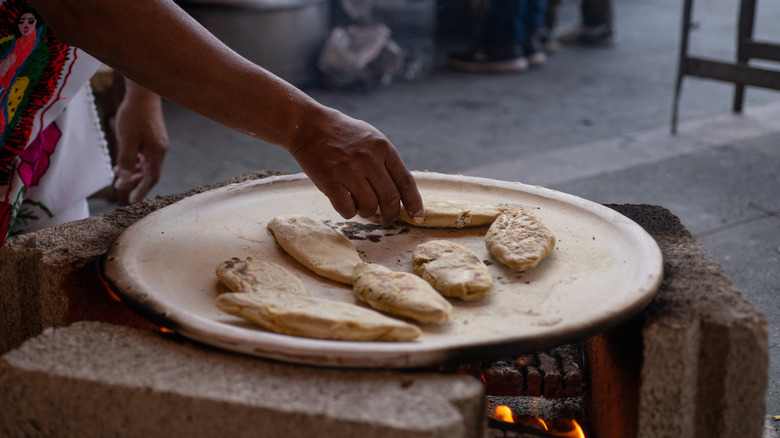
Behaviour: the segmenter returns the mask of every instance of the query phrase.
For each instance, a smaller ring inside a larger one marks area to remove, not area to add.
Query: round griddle
[[[638,313],[651,301],[662,279],[662,257],[656,242],[637,224],[609,208],[578,197],[540,187],[488,179],[421,172],[414,173],[423,198],[443,198],[490,204],[527,205],[553,231],[558,242],[553,252],[535,268],[518,273],[503,266],[489,254],[483,242],[487,227],[464,229],[426,229],[398,223],[383,229],[376,218],[343,219],[303,173],[234,184],[193,196],[156,211],[126,229],[113,244],[104,262],[104,274],[122,301],[153,322],[191,339],[229,350],[282,361],[323,366],[404,368],[443,365],[447,363],[488,360],[536,351],[579,340],[608,329]],[[471,248],[488,266],[494,278],[494,289],[489,297],[472,303],[453,299],[453,317],[443,325],[422,325],[423,336],[411,342],[356,342],[310,339],[273,333],[219,310],[213,303],[218,294],[226,291],[215,275],[216,266],[225,259],[251,257],[280,264],[301,276],[313,296],[358,304],[351,288],[321,278],[283,252],[266,226],[269,220],[280,214],[303,214],[330,224],[348,235],[365,262],[378,263],[398,271],[412,272],[411,253],[416,244],[432,239],[449,239]]]

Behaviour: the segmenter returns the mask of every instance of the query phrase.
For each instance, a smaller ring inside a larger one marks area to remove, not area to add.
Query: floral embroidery
[[[20,156],[21,162],[18,172],[25,185],[29,187],[38,184],[41,176],[45,173],[48,168],[49,162],[49,157],[53,152],[58,141],[61,136],[61,132],[55,122],[43,130],[40,134],[25,150]]]
[[[110,166],[106,166],[108,154],[90,93],[85,86],[100,65],[98,61],[78,49],[62,44],[26,0],[0,0],[0,245],[6,237],[38,226],[58,223],[82,216],[81,210],[71,208],[88,196],[111,182]]]

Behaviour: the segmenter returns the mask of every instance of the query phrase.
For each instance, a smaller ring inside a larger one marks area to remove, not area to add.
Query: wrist
[[[288,152],[294,156],[300,149],[312,142],[312,139],[322,139],[321,132],[323,128],[328,129],[332,129],[336,128],[336,122],[333,121],[339,113],[337,110],[327,107],[313,101],[312,104],[308,105],[299,112],[297,119],[293,126],[293,131],[289,142],[283,146]]]
[[[124,102],[135,105],[141,105],[145,107],[162,107],[162,99],[155,93],[127,78],[124,78],[125,91],[124,89],[123,103]]]

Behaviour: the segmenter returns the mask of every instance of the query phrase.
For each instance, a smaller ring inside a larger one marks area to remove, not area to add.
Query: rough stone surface
[[[280,174],[274,171],[259,171],[239,176],[213,185],[198,188],[179,194],[149,199],[137,204],[96,215],[86,219],[11,238],[0,246],[0,334],[0,354],[19,345],[27,339],[40,333],[47,327],[67,325],[74,321],[87,320],[102,321],[147,328],[152,326],[106,294],[97,274],[103,256],[115,238],[130,225],[152,212],[189,196],[228,184]]]
[[[199,437],[356,437],[479,437],[484,427],[484,397],[481,383],[471,376],[428,372],[342,370],[301,366],[273,362],[221,351],[157,332],[96,322],[80,322],[67,327],[51,328],[0,358],[0,437],[48,436],[69,437],[169,437],[176,436]]]
[[[634,416],[624,424],[635,425],[636,432],[616,430],[614,424],[599,424],[598,416],[594,416],[596,434],[601,438],[633,436],[640,438],[671,437],[762,437],[764,430],[765,397],[768,373],[768,341],[767,322],[764,316],[731,281],[720,266],[669,211],[659,207],[628,205],[611,205],[615,209],[643,226],[658,242],[664,256],[664,280],[655,299],[639,319],[641,324],[630,323],[602,336],[602,349],[625,350],[642,346],[642,365],[622,367],[622,373],[630,385],[632,379],[637,379],[637,394],[623,394],[623,398],[638,398],[637,410],[629,409],[630,403],[613,405],[619,407],[612,415]],[[597,354],[587,358],[592,373],[601,361]],[[608,360],[622,360],[619,354]],[[592,388],[592,393],[599,394],[598,388]]]

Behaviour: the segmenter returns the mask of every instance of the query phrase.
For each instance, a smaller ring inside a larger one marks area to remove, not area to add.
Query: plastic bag
[[[402,70],[404,59],[403,53],[399,46],[390,38],[391,32],[387,26],[377,23],[366,23],[334,28],[331,33],[320,55],[318,65],[322,75],[323,86],[337,88],[365,88],[389,84]]]

